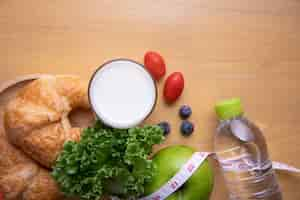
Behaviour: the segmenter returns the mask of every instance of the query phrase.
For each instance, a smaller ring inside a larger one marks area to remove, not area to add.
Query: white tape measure
[[[169,181],[158,190],[150,195],[142,198],[139,200],[162,200],[166,198],[173,193],[179,188],[188,180],[201,164],[211,153],[207,152],[195,152],[192,156],[181,168],[176,175],[172,177]]]

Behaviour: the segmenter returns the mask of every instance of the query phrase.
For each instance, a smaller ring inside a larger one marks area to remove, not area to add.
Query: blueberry
[[[187,105],[183,105],[183,107],[182,105],[179,111],[179,114],[182,119],[187,119],[192,113],[191,107]]]
[[[190,122],[186,120],[182,121],[180,129],[183,136],[189,136],[193,133],[194,129],[194,125]]]
[[[163,129],[163,133],[164,135],[168,135],[170,133],[171,127],[170,129],[170,124],[169,123],[164,121],[165,122],[161,122],[157,125],[159,126]]]

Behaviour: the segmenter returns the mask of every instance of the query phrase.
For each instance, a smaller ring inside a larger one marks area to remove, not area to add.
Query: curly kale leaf
[[[78,196],[82,199],[87,200],[97,200],[104,195],[116,195],[120,197],[127,197],[132,196],[137,197],[143,194],[144,190],[144,185],[152,179],[154,168],[152,161],[148,158],[154,144],[160,144],[163,140],[163,132],[161,128],[157,126],[149,126],[139,127],[123,130],[106,127],[97,121],[94,126],[84,129],[80,142],[69,141],[65,143],[62,151],[57,160],[53,169],[52,175],[59,185],[62,191],[68,196]]]

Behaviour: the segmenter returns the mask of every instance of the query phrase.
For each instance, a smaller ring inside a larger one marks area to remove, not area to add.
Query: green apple
[[[195,151],[191,147],[178,145],[165,148],[156,153],[153,157],[153,162],[156,167],[155,174],[151,182],[146,185],[145,190],[145,195],[148,195],[156,191],[175,175],[186,162],[190,159],[192,155]],[[213,182],[214,180],[213,175],[213,171],[208,161],[206,159],[181,188],[167,198],[167,200],[208,200],[211,192],[213,188]]]

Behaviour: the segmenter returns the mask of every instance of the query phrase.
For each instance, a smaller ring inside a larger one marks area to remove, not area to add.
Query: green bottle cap
[[[238,98],[233,98],[231,99],[225,100],[217,103],[215,107],[215,110],[217,115],[221,120],[225,120],[229,119],[234,118],[243,114],[242,106],[241,104],[241,100]]]

